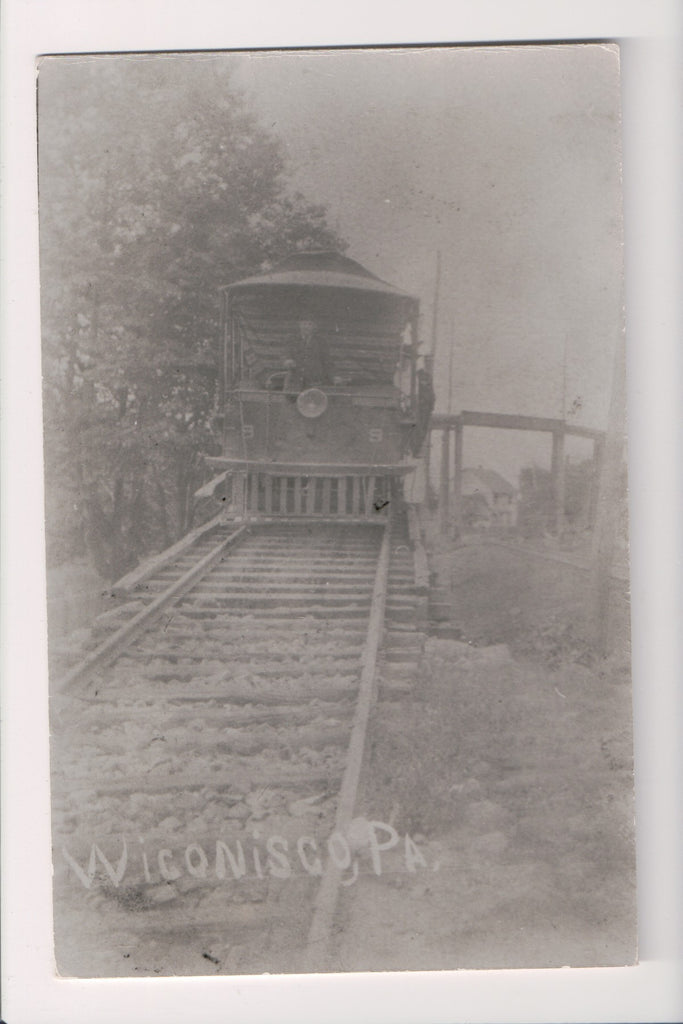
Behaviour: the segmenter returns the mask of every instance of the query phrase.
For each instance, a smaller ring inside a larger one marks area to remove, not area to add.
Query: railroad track
[[[96,623],[90,650],[64,671],[53,705],[53,818],[56,945],[61,973],[104,975],[291,972],[335,968],[333,936],[340,895],[369,864],[373,839],[354,818],[368,722],[381,673],[387,698],[410,685],[420,653],[420,634],[415,625],[420,588],[415,586],[415,559],[403,525],[397,520],[393,527],[304,521],[242,527],[216,522],[170,552],[171,556],[122,580],[117,606]]]

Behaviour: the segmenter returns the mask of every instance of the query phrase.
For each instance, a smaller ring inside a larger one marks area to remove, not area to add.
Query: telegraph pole
[[[438,334],[438,312],[440,292],[441,268],[441,251],[439,250],[436,255],[436,274],[434,298],[432,316],[431,349],[432,365],[434,365],[434,361],[436,354]]]
[[[625,424],[626,383],[625,344],[624,337],[620,336],[616,344],[610,405],[598,490],[595,528],[593,538],[592,558],[593,568],[592,591],[592,620],[595,625],[595,637],[600,654],[608,654],[610,589],[611,571],[622,496],[620,490]]]

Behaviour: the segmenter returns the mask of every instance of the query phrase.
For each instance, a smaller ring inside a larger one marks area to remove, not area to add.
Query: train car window
[[[342,387],[393,386],[406,326],[406,305],[394,299],[348,289],[278,288],[252,287],[236,290],[231,299],[231,311],[235,326],[236,364],[238,368],[237,386],[270,390],[294,390],[307,386]],[[310,336],[308,341],[303,337],[306,331]]]

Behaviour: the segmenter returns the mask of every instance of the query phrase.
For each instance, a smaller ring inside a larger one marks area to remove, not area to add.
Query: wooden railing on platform
[[[390,481],[386,477],[374,474],[329,476],[299,474],[278,476],[271,473],[253,469],[244,474],[236,474],[243,479],[234,490],[234,510],[250,515],[328,517],[369,517],[376,518],[378,514],[385,515],[389,504]]]

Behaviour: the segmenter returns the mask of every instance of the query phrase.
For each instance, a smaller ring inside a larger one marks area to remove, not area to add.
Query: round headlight
[[[320,389],[314,387],[305,390],[300,393],[296,400],[296,404],[299,411],[305,418],[316,418],[322,415],[326,411],[328,404],[328,399],[326,394]]]

